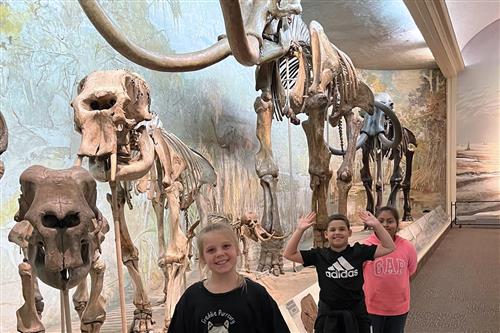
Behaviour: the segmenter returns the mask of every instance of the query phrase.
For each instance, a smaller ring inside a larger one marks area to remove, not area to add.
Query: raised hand
[[[311,212],[306,215],[302,217],[299,218],[297,225],[297,229],[303,231],[307,229],[316,223],[315,217],[316,219],[316,214],[315,212]]]
[[[360,212],[358,215],[365,224],[371,227],[373,227],[380,223],[376,217],[371,213],[368,211],[362,211],[364,212]]]

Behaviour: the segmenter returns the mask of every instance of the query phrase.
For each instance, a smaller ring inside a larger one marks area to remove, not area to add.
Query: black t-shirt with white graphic
[[[364,282],[363,275],[363,262],[367,260],[373,260],[377,246],[356,243],[352,246],[348,245],[347,248],[340,252],[336,252],[328,248],[316,248],[304,251],[300,251],[304,262],[304,266],[309,266],[314,265],[316,268],[320,290],[320,299],[327,304],[334,310],[350,308],[364,299],[364,295],[362,287]]]
[[[219,294],[213,294],[204,287],[202,282],[197,282],[187,289],[177,304],[168,331],[170,333],[283,333],[290,332],[280,312],[276,303],[263,286],[246,278],[246,287],[244,286],[228,292]]]

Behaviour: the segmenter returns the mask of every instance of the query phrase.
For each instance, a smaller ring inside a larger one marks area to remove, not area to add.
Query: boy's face
[[[332,220],[328,225],[327,229],[325,232],[325,237],[329,243],[331,248],[342,248],[348,245],[348,239],[352,234],[352,230],[347,227],[346,223],[342,220]]]

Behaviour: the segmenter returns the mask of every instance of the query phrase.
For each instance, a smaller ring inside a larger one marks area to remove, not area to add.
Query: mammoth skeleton
[[[208,205],[201,193],[203,185],[215,186],[216,174],[211,164],[200,154],[186,146],[181,140],[164,130],[157,116],[150,112],[150,98],[149,89],[145,81],[137,75],[124,70],[92,72],[79,85],[77,95],[71,103],[74,110],[74,121],[76,130],[83,136],[78,153],[78,165],[84,157],[88,157],[90,171],[96,180],[109,183],[112,190],[111,200],[114,219],[118,222],[121,241],[122,260],[132,279],[134,287],[134,321],[131,327],[131,332],[153,332],[152,308],[139,273],[139,253],[133,243],[125,221],[124,208],[126,202],[132,210],[130,191],[133,183],[140,192],[146,192],[153,205],[157,221],[159,249],[158,264],[164,273],[165,283],[165,326],[167,326],[176,303],[185,289],[185,273],[188,266],[188,255],[189,241],[188,236],[182,231],[179,218],[181,211],[186,211],[195,200],[202,223],[206,223]],[[165,241],[165,208],[169,208],[169,240]]]
[[[262,85],[271,88],[275,115],[279,119],[286,115],[295,123],[299,123],[296,114],[305,113],[309,118],[301,124],[308,140],[310,185],[312,192],[312,208],[317,214],[314,229],[314,246],[324,247],[327,243],[322,235],[327,226],[328,213],[326,205],[330,180],[332,175],[329,167],[331,154],[343,156],[343,161],[337,172],[338,205],[336,208],[339,213],[347,214],[347,200],[349,191],[352,185],[353,171],[357,140],[365,140],[363,135],[358,139],[361,123],[352,111],[357,106],[369,114],[373,113],[374,99],[373,94],[369,87],[358,78],[353,64],[349,57],[329,41],[321,25],[314,20],[307,27],[300,16],[292,16],[289,28],[292,42],[291,52],[277,60],[267,70],[271,77],[271,83],[268,76],[263,76]],[[326,144],[324,136],[325,118],[328,125],[341,128],[343,117],[346,127],[347,147],[339,149],[331,148]],[[398,144],[398,137],[388,143],[391,147]],[[327,113],[331,108],[331,113],[327,118]]]
[[[404,212],[402,220],[407,222],[412,220],[409,194],[411,185],[412,167],[413,157],[417,144],[415,135],[406,127],[401,127],[394,113],[394,104],[390,96],[386,93],[380,93],[375,96],[377,104],[373,115],[367,115],[364,120],[363,126],[361,130],[362,136],[358,142],[358,147],[362,149],[362,158],[363,166],[360,172],[362,181],[366,191],[367,199],[367,204],[366,209],[373,213],[382,205],[382,194],[383,186],[382,163],[384,157],[388,157],[389,160],[393,160],[393,168],[390,180],[391,190],[388,200],[387,205],[393,207],[398,206],[396,201],[398,192],[402,188],[404,199],[403,210]],[[375,204],[372,192],[372,185],[373,179],[370,172],[370,158],[374,158],[376,162],[376,193],[377,199]],[[403,156],[405,157],[405,165],[404,180],[401,171],[400,164]],[[396,140],[401,137],[399,144],[394,147],[389,143]],[[389,107],[390,111],[381,112]]]
[[[301,13],[302,9],[299,0],[270,0],[266,1],[256,0],[220,0],[226,31],[226,35],[207,49],[192,53],[172,55],[158,55],[136,45],[117,29],[95,0],[79,0],[80,5],[94,26],[113,48],[132,61],[142,66],[158,71],[173,72],[194,71],[213,65],[231,54],[242,64],[249,66],[269,63],[290,51],[290,36],[286,23],[292,15]],[[273,157],[271,142],[272,107],[270,90],[262,88],[262,95],[256,99],[254,106],[257,116],[257,137],[260,143],[260,148],[256,155],[256,169],[264,195],[264,206],[261,224],[268,233],[272,233],[278,237],[283,235],[283,230],[279,217],[278,203],[276,193],[277,189],[278,169]],[[274,239],[262,245],[258,270],[271,270],[276,276],[284,272],[282,262],[283,239]],[[283,22],[284,29],[276,30],[277,22]]]
[[[106,220],[96,206],[96,182],[85,169],[79,167],[63,170],[54,170],[39,166],[31,166],[20,175],[21,193],[19,200],[19,209],[15,216],[16,224],[9,233],[9,241],[19,244],[24,255],[24,261],[19,266],[19,273],[21,277],[24,304],[17,312],[17,331],[25,333],[44,332],[45,330],[40,318],[44,307],[43,299],[38,287],[37,279],[56,289],[63,291],[68,332],[71,328],[69,318],[68,289],[78,286],[73,298],[74,306],[81,320],[81,331],[98,333],[106,317],[104,308],[105,302],[101,295],[105,266],[101,256],[100,246],[109,227]],[[89,298],[87,286],[87,275],[91,276],[91,289]]]

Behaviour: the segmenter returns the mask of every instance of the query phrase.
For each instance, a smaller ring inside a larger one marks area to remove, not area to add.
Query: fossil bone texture
[[[272,61],[286,54],[290,48],[290,34],[287,23],[293,14],[300,14],[302,10],[299,0],[243,0],[239,1],[227,0],[220,1],[225,23],[226,33],[219,41],[207,49],[187,54],[159,55],[138,47],[116,28],[95,0],[79,0],[81,7],[99,32],[113,48],[132,61],[140,65],[154,70],[171,72],[192,71],[201,69],[216,63],[231,54],[243,65],[259,65],[257,69],[257,82],[261,81],[265,75],[270,82],[271,76],[267,70],[272,68]],[[273,116],[270,89],[266,86],[261,86],[257,83],[257,90],[262,90],[261,96],[256,99],[254,106],[257,116],[257,135],[260,145],[255,161],[256,171],[263,189],[264,203],[261,225],[269,233],[278,237],[267,242],[263,243],[258,270],[268,270],[277,275],[284,273],[282,256],[283,240],[279,238],[284,235],[280,219],[276,192],[279,170],[273,156],[271,141],[271,125]]]
[[[201,195],[202,185],[216,186],[216,174],[211,164],[200,154],[188,147],[174,135],[165,131],[158,117],[150,111],[150,100],[149,89],[145,81],[137,75],[124,70],[93,72],[81,81],[77,95],[73,100],[75,127],[82,136],[78,157],[79,162],[85,157],[89,157],[89,167],[92,174],[98,181],[115,183],[117,187],[117,206],[113,213],[119,220],[123,261],[128,270],[133,282],[135,291],[133,303],[136,307],[132,332],[153,332],[152,308],[139,273],[139,254],[131,239],[124,216],[125,202],[131,209],[130,193],[133,183],[140,192],[146,192],[152,203],[157,219],[159,250],[158,264],[164,273],[165,281],[165,325],[168,326],[174,307],[185,288],[185,274],[188,264],[189,238],[181,229],[179,216],[181,211],[186,211],[192,203],[196,202],[202,224],[206,224],[208,204],[206,199]],[[168,233],[169,239],[165,243],[165,208],[169,209]]]
[[[2,113],[0,111],[0,155],[6,151],[8,146],[8,131],[6,122],[4,117]],[[3,162],[1,160],[0,162],[0,179],[1,179],[5,171]]]
[[[38,286],[38,278],[51,287],[64,291],[77,286],[73,299],[74,306],[80,318],[82,331],[97,333],[105,320],[104,299],[101,295],[105,266],[101,256],[100,245],[104,239],[104,235],[109,229],[108,223],[96,206],[96,183],[88,171],[80,167],[74,167],[63,170],[54,170],[39,166],[31,166],[20,175],[21,193],[19,200],[19,209],[15,217],[16,223],[9,233],[9,241],[19,244],[24,255],[24,261],[19,266],[19,272],[21,276],[24,304],[16,313],[18,331],[25,333],[44,332],[41,316],[44,306],[43,299]],[[87,282],[88,274],[91,278],[91,288],[89,297]]]
[[[390,179],[391,189],[387,205],[397,208],[397,195],[399,190],[402,189],[404,198],[403,210],[404,212],[402,221],[412,221],[411,208],[409,195],[411,186],[412,164],[414,152],[417,146],[416,137],[408,128],[400,126],[397,117],[394,112],[394,104],[390,96],[386,93],[380,93],[375,96],[376,103],[373,115],[367,115],[364,120],[361,133],[368,138],[361,143],[363,168],[360,171],[362,181],[366,191],[367,199],[367,204],[366,209],[374,213],[382,204],[383,177],[382,173],[383,167],[383,158],[387,156],[389,160],[393,160],[393,171]],[[377,199],[375,205],[372,190],[373,179],[370,172],[370,157],[376,161],[376,191]],[[400,163],[404,155],[405,163],[404,181],[401,170]],[[394,141],[400,141],[394,148],[393,145]]]

